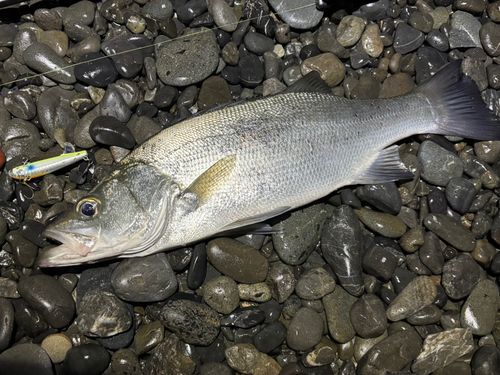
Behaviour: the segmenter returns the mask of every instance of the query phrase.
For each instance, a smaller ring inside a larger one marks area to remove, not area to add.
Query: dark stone
[[[206,247],[205,243],[201,243],[194,246],[191,261],[189,267],[187,278],[187,285],[189,289],[196,290],[201,286],[205,280],[207,272],[207,256]]]
[[[476,195],[476,191],[474,185],[467,179],[461,177],[457,177],[451,179],[447,184],[445,190],[445,194],[448,202],[451,208],[456,211],[460,214],[465,214],[469,209]]]
[[[105,371],[109,364],[111,357],[107,350],[100,345],[92,344],[84,344],[82,345],[73,347],[67,352],[63,367],[65,374],[72,375],[99,375]]]
[[[444,264],[441,283],[449,297],[453,299],[461,299],[469,295],[479,281],[480,277],[480,266],[470,257],[464,254],[460,254]]]
[[[225,353],[226,347],[225,342],[218,338],[217,337],[210,345],[206,346],[196,346],[196,350],[199,355],[201,363],[210,363],[215,362],[219,363],[225,361]]]
[[[8,348],[11,340],[14,327],[14,309],[12,305],[9,300],[3,297],[0,297],[0,320],[2,323],[0,326],[0,353]]]
[[[255,335],[253,339],[253,345],[260,351],[264,353],[269,353],[281,345],[285,339],[287,334],[287,330],[285,326],[282,322],[277,321],[272,323],[268,324]]]
[[[130,149],[135,145],[135,139],[130,129],[114,117],[110,116],[98,116],[91,124],[89,130],[90,135],[95,142],[110,146],[117,146]]]
[[[19,231],[22,236],[27,240],[39,247],[45,247],[51,244],[42,236],[42,232],[45,230],[46,226],[42,223],[32,220],[25,220],[20,227]]]
[[[103,54],[96,52],[88,53],[84,55],[78,60],[74,70],[75,77],[77,80],[89,85],[99,87],[107,87],[109,84],[114,82],[118,76],[118,73],[112,60],[108,58],[105,58]]]
[[[25,343],[14,346],[0,354],[0,368],[3,374],[30,375],[53,375],[52,364],[48,354],[38,345],[30,343]],[[91,373],[87,373],[85,374],[92,375]],[[81,375],[79,373],[75,375]]]
[[[361,200],[370,204],[381,211],[391,214],[397,214],[400,212],[402,205],[401,197],[395,182],[387,182],[389,183],[378,184],[362,185],[356,189],[356,194]]]
[[[265,72],[263,64],[259,58],[255,55],[252,55],[241,58],[238,63],[238,70],[239,74],[240,82],[244,85],[251,88],[255,87],[261,83],[264,78]]]
[[[424,40],[424,34],[420,31],[412,27],[405,23],[399,23],[396,30],[394,41],[394,47],[395,51],[404,55],[417,49],[423,44]]]
[[[374,338],[379,336],[387,329],[387,320],[385,308],[381,300],[373,294],[367,294],[362,296],[351,306],[350,313],[350,319],[352,324],[358,335],[364,338]]]
[[[471,361],[471,367],[473,375],[485,375],[496,374],[500,373],[500,349],[493,345],[486,345],[479,348],[474,354]]]
[[[88,268],[83,270],[80,276],[77,286],[76,295],[77,293],[77,305],[80,305],[82,299],[85,295],[90,289],[98,288],[105,291],[110,292],[114,292],[111,283],[111,276],[112,270],[107,266],[100,266],[102,267]]]
[[[262,323],[266,318],[265,312],[257,307],[251,307],[239,308],[235,310],[231,313],[223,316],[220,320],[221,326],[229,326],[241,328],[250,328]]]
[[[395,270],[397,266],[397,261],[396,257],[391,254],[388,250],[381,246],[376,245],[372,245],[367,249],[363,255],[362,261],[362,265],[365,272],[383,281],[389,280]]]

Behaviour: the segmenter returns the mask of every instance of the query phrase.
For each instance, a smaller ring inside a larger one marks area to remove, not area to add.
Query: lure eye
[[[77,208],[77,211],[81,213],[83,215],[87,217],[92,217],[96,215],[100,204],[99,201],[92,199],[87,199],[80,202]]]

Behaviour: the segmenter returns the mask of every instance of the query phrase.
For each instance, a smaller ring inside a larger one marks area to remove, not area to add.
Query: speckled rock
[[[295,286],[295,293],[301,298],[307,300],[317,300],[330,293],[335,289],[335,281],[329,273],[323,268],[312,268],[307,271],[300,277]]]
[[[244,374],[259,375],[277,375],[281,372],[281,367],[272,357],[260,352],[251,344],[237,344],[225,350],[226,360],[230,367],[239,372]]]
[[[294,350],[301,351],[311,349],[321,341],[323,334],[323,327],[324,325],[323,320],[319,314],[310,308],[301,307],[295,314],[289,325],[287,332],[287,345]]]
[[[418,152],[418,158],[422,166],[422,171],[421,175],[424,180],[432,184],[445,187],[449,180],[455,177],[461,177],[464,170],[463,164],[458,156],[431,141],[423,141]]]
[[[437,294],[437,289],[431,278],[426,276],[421,276],[412,280],[392,302],[387,309],[387,316],[389,320],[396,321],[401,320],[406,318],[420,310],[430,305],[435,301]]]
[[[0,368],[2,369],[2,373],[9,374],[16,374],[23,375],[34,374],[33,370],[36,369],[36,375],[53,375],[52,364],[48,355],[40,346],[32,343],[22,343],[6,350],[0,354]]]
[[[238,286],[234,280],[226,276],[221,276],[208,281],[203,287],[203,299],[208,305],[221,314],[229,314],[239,306],[239,297]]]
[[[269,286],[271,290],[272,297],[281,304],[293,293],[295,286],[296,280],[294,276],[292,267],[280,262],[274,262],[271,266],[269,272],[267,276],[266,282]]]
[[[349,341],[354,337],[356,333],[350,319],[350,311],[351,307],[357,298],[349,294],[341,287],[336,287],[334,291],[321,299],[323,303],[327,319],[329,333],[334,340],[340,343],[345,343]]]
[[[469,295],[479,281],[481,276],[480,267],[471,257],[465,254],[460,254],[444,264],[441,283],[448,296],[454,299],[461,299]]]
[[[195,361],[188,355],[192,351],[192,347],[188,344],[182,342],[176,334],[171,334],[167,339],[162,342],[153,350],[151,355],[147,360],[142,374],[149,375],[160,375],[165,373],[165,369],[172,369],[172,375],[191,375],[195,372],[196,365]]]

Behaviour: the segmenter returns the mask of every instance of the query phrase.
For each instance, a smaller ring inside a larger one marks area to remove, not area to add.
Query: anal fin
[[[399,155],[398,146],[394,145],[383,150],[378,154],[376,158],[366,171],[356,178],[353,182],[353,184],[360,184],[381,183],[404,179],[410,179],[414,177],[413,173],[407,169],[401,160]]]

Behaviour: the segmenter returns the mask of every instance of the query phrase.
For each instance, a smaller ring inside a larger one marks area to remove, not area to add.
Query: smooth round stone
[[[66,54],[75,63],[80,60],[83,56],[87,54],[96,53],[100,51],[101,41],[97,35],[93,35],[88,37],[76,44],[69,48]],[[77,74],[75,70],[75,75],[78,80],[78,75],[82,75],[81,71]],[[89,63],[85,66],[92,66],[93,63]],[[89,69],[90,72],[94,71],[93,69]],[[114,65],[110,62],[113,67],[114,69]],[[117,74],[115,71],[115,78]],[[110,59],[103,59],[106,60]]]
[[[323,334],[323,320],[317,312],[309,308],[302,307],[295,314],[289,325],[286,338],[288,346],[292,349],[298,351],[302,351],[311,349],[321,341]]]
[[[29,306],[24,300],[20,300],[19,303],[16,303],[15,317],[15,321],[18,326],[25,332],[29,335],[34,337],[41,334],[45,332],[49,329],[49,326],[41,316],[41,315]]]
[[[158,123],[151,119],[147,117],[140,117],[136,115],[132,115],[131,120],[127,123],[127,127],[131,132],[138,144],[142,143],[153,136],[161,131],[162,129]]]
[[[496,346],[492,345],[486,345],[478,349],[474,354],[472,358],[470,366],[471,366],[473,375],[484,375],[495,374],[500,373],[500,350]]]
[[[95,142],[111,146],[117,146],[130,149],[135,145],[135,139],[131,131],[124,124],[114,117],[108,116],[99,116],[94,119],[90,125],[89,132],[92,138]]]
[[[442,315],[442,311],[437,306],[433,304],[428,306],[417,312],[407,318],[408,323],[418,326],[428,325],[440,322],[440,319]]]
[[[128,259],[121,262],[113,271],[111,278],[111,284],[118,297],[126,301],[137,302],[152,302],[164,300],[171,296],[177,289],[178,284],[173,270],[169,263],[165,253],[160,253],[145,257]]]
[[[132,14],[134,15],[130,15],[126,23],[127,28],[133,33],[136,34],[140,34],[144,32],[146,28],[146,22],[143,18],[138,15]]]
[[[238,282],[247,283],[253,283],[265,281],[268,271],[268,261],[260,252],[252,247],[228,238],[218,238],[209,242],[207,246],[207,255],[209,260],[215,268],[225,275]]]
[[[36,107],[35,102],[29,93],[24,91],[18,91],[9,94],[5,97],[4,101],[5,107],[12,115],[18,118],[25,120],[31,120],[36,114]]]
[[[193,34],[178,40],[171,41],[167,47],[158,49],[156,63],[157,73],[163,83],[175,86],[185,86],[202,81],[215,71],[219,62],[219,49],[214,32],[198,32],[204,29],[192,29]]]
[[[378,245],[373,244],[364,252],[362,260],[362,266],[365,272],[370,275],[375,277],[380,280],[385,281],[390,279],[398,265],[398,261],[388,248]]]
[[[234,42],[228,42],[223,48],[221,54],[223,60],[229,65],[234,66],[238,65],[239,58],[240,56],[238,48]]]
[[[72,84],[76,82],[76,79],[74,73],[74,68],[61,57],[49,46],[43,43],[35,42],[25,49],[22,55],[25,63],[27,66],[39,72],[43,72],[49,78],[57,82],[65,84]]]
[[[455,177],[461,177],[464,170],[463,163],[459,157],[431,141],[423,141],[419,149],[418,158],[422,166],[422,178],[429,183],[445,187],[449,180]]]
[[[62,18],[60,14],[54,9],[47,9],[41,8],[36,10],[33,14],[35,23],[39,26],[44,30],[62,30]]]
[[[211,2],[210,1],[208,9],[212,15],[215,23],[220,29],[227,32],[231,32],[235,31],[238,25],[238,18],[231,6],[223,0],[215,0]]]
[[[363,283],[361,261],[363,249],[362,242],[362,233],[359,221],[353,209],[346,205],[342,205],[334,210],[331,217],[326,223],[321,238],[321,247],[323,255],[334,271],[344,289],[352,295],[357,296],[363,292]]]
[[[141,70],[143,66],[143,56],[140,50],[137,50],[137,46],[133,43],[125,38],[118,37],[104,42],[101,46],[102,51],[108,56],[112,56],[111,58],[115,66],[117,71],[122,77],[129,78],[135,77]],[[126,51],[128,53],[120,53]]]
[[[480,265],[484,268],[486,268],[490,265],[492,260],[496,253],[496,248],[485,240],[477,240],[475,250],[471,254],[472,258]],[[482,237],[486,234],[487,231],[485,231]],[[480,215],[476,215],[476,219],[477,217]]]
[[[59,283],[53,277],[45,275],[37,275],[23,278],[22,278],[18,285],[18,291],[24,300],[29,303],[31,307],[41,315],[45,321],[55,328],[62,328],[68,325],[71,321],[75,313],[75,304],[69,292]]]
[[[162,307],[160,319],[163,325],[170,330],[176,333],[178,337],[186,343],[205,346],[211,344],[216,338],[220,329],[220,320],[217,312],[205,304],[188,300],[170,300]]]
[[[474,143],[474,152],[478,159],[491,164],[496,163],[500,158],[500,141],[481,141]],[[500,66],[496,65],[491,66],[498,70],[496,67],[500,68]],[[500,78],[499,81],[500,84]]]
[[[192,258],[189,266],[187,280],[187,285],[190,289],[195,290],[201,287],[207,275],[207,266],[208,262],[206,252],[206,247],[205,243],[201,243],[196,245],[193,249]]]
[[[0,327],[0,353],[9,347],[14,327],[14,309],[10,301],[6,298],[0,296],[0,321],[3,323]],[[1,359],[1,353],[0,356]]]
[[[361,42],[366,53],[371,57],[378,58],[383,51],[384,46],[382,40],[380,36],[380,31],[378,25],[374,24],[370,24],[366,26],[366,27],[361,37]]]
[[[255,87],[263,81],[265,74],[264,67],[261,61],[258,56],[251,55],[240,58],[238,62],[238,70],[239,78],[242,84],[249,87]]]
[[[429,209],[431,213],[435,213],[446,214],[447,210],[447,206],[446,197],[443,191],[436,189],[432,191],[431,191],[427,197],[427,198]]]
[[[472,252],[475,248],[476,242],[472,233],[464,226],[460,222],[455,220],[444,214],[429,214],[425,217],[423,222],[426,228],[433,232],[445,241],[457,249],[463,251]]]
[[[266,282],[270,287],[272,296],[277,302],[282,303],[293,293],[295,286],[296,280],[294,276],[292,267],[280,262],[274,262],[271,266],[268,273],[267,277]]]
[[[321,298],[335,289],[336,282],[324,268],[318,267],[320,268],[313,268],[306,271],[298,280],[295,286],[295,293],[301,298],[307,300],[316,300]]]
[[[38,34],[38,42],[43,43],[49,46],[61,57],[65,56],[69,46],[69,42],[67,34],[61,31],[52,30],[50,31],[44,31]]]
[[[337,29],[337,39],[343,47],[351,47],[355,45],[360,39],[365,28],[365,23],[363,19],[359,17],[350,15],[342,18]]]
[[[207,282],[203,287],[203,297],[205,302],[216,311],[223,314],[229,314],[239,306],[239,297],[238,286],[234,280],[226,276],[221,276]]]
[[[272,298],[271,290],[267,283],[263,283],[247,284],[238,284],[238,291],[240,299],[248,301],[252,301],[261,303],[268,301]]]
[[[403,95],[409,92],[415,88],[415,84],[412,78],[409,74],[405,73],[397,73],[390,76],[385,79],[380,90],[379,98],[388,98]]]
[[[24,267],[33,267],[38,251],[37,246],[28,241],[22,237],[20,231],[12,231],[5,237],[8,243],[12,252],[13,258],[15,264]]]
[[[287,330],[285,326],[282,322],[277,321],[272,323],[268,324],[255,335],[253,339],[253,343],[256,348],[260,351],[264,353],[269,353],[280,346],[286,338],[287,334]]]
[[[53,363],[59,363],[63,362],[65,358],[67,353],[73,346],[71,341],[66,335],[62,334],[53,334],[48,336],[42,341],[41,346],[47,353]]]
[[[449,50],[449,41],[447,35],[437,30],[432,30],[427,36],[426,40],[429,45],[438,51],[443,52],[445,52]]]
[[[251,32],[246,34],[244,38],[244,43],[248,50],[249,51],[254,53],[258,55],[262,55],[266,52],[272,52],[274,48],[274,43],[272,39],[265,36],[265,35],[255,32]]]
[[[367,227],[379,234],[385,237],[392,238],[399,238],[405,233],[407,228],[403,221],[399,218],[390,214],[382,213],[364,208],[359,209],[361,210],[355,210],[358,217]]]
[[[100,103],[101,111],[101,116],[111,116],[116,118],[121,122],[126,122],[130,119],[131,115],[131,111],[124,99],[119,92],[112,88],[108,88],[102,99]]]
[[[111,361],[109,368],[111,375],[125,374],[130,375],[141,375],[142,373],[139,360],[137,356],[132,350],[127,348],[128,349],[121,349],[112,354]]]
[[[476,190],[473,184],[468,179],[459,177],[455,177],[449,181],[446,186],[445,191],[446,198],[451,208],[458,212],[460,214],[465,214],[470,207],[476,195]]]
[[[415,226],[408,231],[400,238],[399,242],[402,248],[408,253],[413,253],[416,251],[424,244],[425,232],[424,228],[419,226]]]
[[[301,72],[303,76],[307,75],[310,71],[317,71],[322,79],[326,82],[329,87],[337,86],[344,79],[345,71],[344,65],[338,57],[331,53],[324,53],[304,60],[301,65]]]
[[[304,7],[304,3],[300,0],[288,0],[284,1],[280,0],[270,0],[269,3],[284,22],[293,28],[304,30],[309,29],[319,24],[323,16],[323,12],[316,9],[316,7]],[[289,11],[292,9],[298,9],[293,11]]]
[[[420,11],[416,11],[411,14],[409,19],[408,20],[408,24],[418,30],[422,32],[427,34],[428,33],[432,30],[434,21],[432,16],[430,14],[421,12]]]
[[[462,307],[460,320],[462,327],[466,328],[467,327],[471,328],[473,334],[483,336],[491,333],[495,323],[495,314],[497,311],[500,300],[498,288],[495,283],[489,280],[483,280],[476,285]]]
[[[172,105],[177,100],[179,93],[177,89],[171,86],[166,85],[157,90],[154,100],[154,104],[160,109],[164,110],[169,109]]]
[[[6,374],[27,375],[31,375],[35,373],[38,375],[53,375],[52,364],[49,357],[45,351],[38,345],[30,343],[23,343],[8,349],[0,354],[0,368],[2,369],[2,373]]]
[[[173,14],[173,8],[172,3],[168,0],[154,0],[146,3],[142,8],[141,14],[148,14],[158,19],[165,20],[171,18]]]
[[[424,244],[420,247],[419,251],[419,255],[420,259],[424,265],[428,267],[434,274],[441,274],[444,264],[444,258],[438,237],[432,232],[427,232],[425,235]]]
[[[94,288],[86,292],[79,305],[77,323],[80,331],[84,334],[93,337],[98,337],[102,338],[114,336],[120,333],[125,332],[132,326],[132,318],[130,313],[125,304],[112,293],[103,290],[99,288]]]
[[[180,271],[186,268],[190,262],[192,258],[193,254],[193,248],[189,247],[178,249],[171,251],[165,253],[168,261],[171,267],[175,271]]]
[[[426,276],[421,276],[412,280],[391,303],[387,309],[387,318],[393,321],[398,321],[408,317],[430,305],[435,301],[437,294],[437,289],[431,278]]]
[[[110,355],[106,349],[99,345],[93,344],[85,344],[71,348],[68,352],[67,352],[63,367],[65,374],[72,375],[99,375],[108,367],[110,360]]]
[[[387,327],[387,319],[384,305],[380,299],[373,294],[367,294],[362,296],[351,306],[350,313],[350,319],[352,324],[358,335],[364,338],[374,338],[383,334]]]
[[[460,254],[444,264],[441,283],[448,296],[453,299],[462,299],[470,294],[480,279],[480,268],[476,262],[472,258],[465,254]]]
[[[428,335],[425,340],[422,350],[411,366],[411,370],[416,373],[424,371],[428,373],[447,365],[473,350],[474,344],[470,329],[456,328],[451,330]],[[439,352],[435,351],[437,347],[442,348]]]
[[[380,84],[378,80],[374,77],[370,75],[362,75],[359,80],[357,84],[350,93],[350,99],[374,99],[378,98],[380,89]]]
[[[290,265],[295,265],[303,263],[310,255],[314,250],[321,236],[322,229],[327,218],[328,212],[324,204],[316,204],[293,212],[286,218],[272,228],[281,232],[273,234],[273,243],[275,251],[283,262]]]
[[[7,161],[18,155],[22,155],[31,158],[40,156],[40,152],[38,148],[38,144],[40,140],[40,134],[35,125],[27,121],[19,119],[12,119],[0,124],[0,141],[2,144],[2,151]]]
[[[16,299],[21,297],[17,291],[17,282],[13,280],[4,277],[0,277],[0,297],[9,298],[14,298]],[[8,323],[4,328],[8,329]],[[9,254],[5,252],[4,255],[5,255]]]
[[[328,328],[330,335],[336,342],[343,343],[349,342],[354,337],[356,333],[350,319],[350,311],[351,307],[357,298],[349,294],[341,287],[337,287],[333,292],[322,298],[322,300],[327,319]]]
[[[175,368],[178,374],[193,374],[197,365],[191,357],[193,349],[190,345],[181,341],[177,335],[171,334],[168,338],[159,344],[152,352],[152,353],[146,361],[143,372],[145,374],[160,374],[165,371],[165,369]]]
[[[214,76],[209,78],[204,81],[201,87],[199,94],[197,103],[200,110],[204,110],[209,109],[218,105],[226,103],[231,101],[232,99],[231,93],[228,84],[224,78]]]
[[[491,56],[495,57],[500,55],[500,26],[493,22],[486,22],[481,28],[479,33],[482,45],[487,53]]]
[[[452,29],[449,36],[450,40],[450,49],[470,47],[481,47],[481,42],[479,33],[482,26],[478,19],[468,12],[456,11],[452,14],[451,25]],[[455,42],[455,35],[459,36]]]
[[[364,185],[356,188],[356,196],[363,201],[372,205],[379,210],[383,212],[396,215],[400,212],[402,205],[401,197],[395,182],[389,182],[390,183]]]
[[[381,374],[387,371],[394,372],[401,370],[415,359],[419,354],[421,347],[421,339],[417,334],[411,331],[401,331],[390,335],[381,341],[377,343],[358,361],[357,374],[362,375],[366,375]]]
[[[18,32],[18,28],[13,24],[3,24],[1,25],[0,26],[0,46],[5,47],[3,46],[8,47],[13,45],[16,36]]]
[[[12,53],[14,57],[19,63],[24,64],[23,54],[26,49],[32,44],[37,42],[36,32],[29,29],[25,29],[27,30],[22,30],[17,33],[12,50]]]
[[[207,6],[206,2],[198,0],[191,0],[176,9],[177,16],[182,23],[188,24],[192,21],[197,17],[201,15],[207,11]]]
[[[261,374],[278,375],[282,367],[271,357],[259,351],[251,344],[244,343],[242,344],[238,344],[226,349],[225,354],[228,365],[235,370],[241,373],[254,374]]]
[[[164,328],[163,324],[159,321],[155,321],[146,325],[142,325],[135,334],[133,343],[132,343],[131,347],[137,355],[141,355],[156,347],[160,343],[164,340]]]
[[[423,44],[425,38],[423,33],[415,28],[403,22],[404,23],[399,23],[396,29],[393,46],[395,51],[404,55],[417,49]]]

